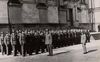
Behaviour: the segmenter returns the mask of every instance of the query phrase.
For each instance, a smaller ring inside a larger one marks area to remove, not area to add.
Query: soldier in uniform
[[[73,31],[73,38],[74,46],[76,43],[77,45],[79,41],[77,41],[76,32],[75,28]]]
[[[58,41],[57,37],[58,39],[57,32],[58,31],[54,31],[54,33],[52,33],[52,42],[53,40],[52,44],[54,48],[57,48],[57,39]]]
[[[91,37],[89,30],[86,30],[86,42],[90,42],[90,35]]]
[[[52,41],[53,48],[56,48],[57,46],[57,33],[53,31],[52,34],[52,40],[53,42]]]
[[[73,30],[70,30],[70,37],[71,43],[69,44],[74,45],[75,40],[74,39],[74,35]]]
[[[21,49],[21,45],[19,40],[20,36],[19,37],[20,31],[16,31],[16,38],[17,50],[20,54],[21,56],[22,54]]]
[[[33,42],[32,35],[31,31],[30,31],[26,33],[26,37],[27,47],[27,53],[30,55],[32,55],[33,49],[32,47],[34,47]]]
[[[69,42],[68,35],[68,29],[65,34],[64,33],[65,39],[66,46],[68,46],[68,40]]]
[[[35,32],[34,37],[35,49],[35,53],[38,54],[39,54],[40,46],[40,37],[38,32],[39,31]]]
[[[1,32],[0,41],[1,49],[2,55],[6,54],[6,47],[4,41],[4,34],[5,33]]]
[[[49,53],[49,56],[53,56],[53,52],[52,45],[52,37],[50,31],[46,30],[45,39],[45,44],[47,45],[47,49]]]
[[[21,51],[23,58],[26,54],[26,46],[25,33],[23,32],[21,33],[19,33],[19,39],[21,47]]]
[[[6,47],[6,51],[7,55],[10,55],[12,50],[11,44],[10,40],[11,42],[10,38],[11,40],[10,35],[10,33],[8,31],[5,36],[4,40]]]
[[[83,33],[82,32],[81,38],[81,42],[83,49],[83,54],[86,54],[87,53],[86,44],[86,35]]]
[[[41,53],[44,53],[45,51],[45,36],[43,32],[41,32],[40,35],[40,45]]]
[[[57,33],[57,39],[56,44],[57,42],[57,47],[60,48],[61,46],[61,42],[60,44],[61,38],[60,34],[61,35],[60,31],[59,30]]]
[[[18,48],[18,43],[17,39],[18,37],[16,32],[14,30],[11,35],[11,42],[13,50],[13,55],[16,56],[18,51],[17,52]]]
[[[67,37],[67,32],[68,31],[64,30],[65,31],[63,35],[64,37],[64,46],[68,46]]]
[[[71,44],[71,35],[70,30],[68,30],[67,35],[68,42],[67,40],[68,43],[68,46],[72,45]]]
[[[60,44],[59,42],[60,47],[63,47],[64,45],[64,38],[62,30],[60,30]]]

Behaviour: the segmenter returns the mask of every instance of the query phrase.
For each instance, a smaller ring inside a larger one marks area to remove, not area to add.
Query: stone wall
[[[66,19],[67,15],[67,14],[65,10],[60,10],[59,13],[59,19],[60,23],[66,23],[67,19],[66,21],[67,17]]]
[[[30,4],[24,3],[22,7],[22,17],[23,23],[39,23],[40,22],[39,17],[39,10],[37,9],[35,4]]]
[[[8,21],[8,17],[7,6],[7,1],[5,0],[0,0],[0,23],[3,24],[1,23],[6,23],[7,25]]]
[[[49,8],[48,6],[48,22],[51,23],[58,23],[58,7],[54,6],[50,6]]]
[[[22,10],[20,5],[16,6],[9,6],[9,20],[11,24],[23,23],[21,13],[22,15]]]
[[[36,4],[35,0],[34,1],[32,0],[23,0],[23,2],[22,6],[13,6],[9,7],[9,14],[10,22],[14,24],[39,24],[37,23],[44,24],[54,23],[61,24],[67,24],[65,25],[70,26],[74,24],[75,27],[79,27],[80,26],[85,28],[85,27],[87,28],[91,26],[87,24],[89,23],[87,10],[84,8],[86,8],[85,5],[83,5],[81,10],[78,14],[77,8],[74,3],[70,2],[69,1],[67,5],[66,3],[64,7],[63,5],[64,9],[65,10],[60,10],[59,12],[58,7],[58,6],[54,4],[56,3],[50,0],[48,3],[49,3],[48,5],[42,2],[43,5],[48,7],[43,7],[40,5],[41,7],[39,8],[37,7],[39,3]],[[7,22],[8,24],[8,21],[7,16],[8,18],[7,9],[7,0],[6,2],[6,5],[3,4],[5,4],[5,3],[3,3],[0,1],[1,4],[0,5],[3,6],[4,5],[4,6],[2,10],[1,8],[0,11],[3,12],[5,19]],[[69,15],[70,10],[69,12],[69,9],[72,9],[72,13],[71,13]],[[5,21],[1,19],[4,17],[1,17],[0,19],[1,23],[3,21]],[[0,17],[1,15],[3,13],[0,13]],[[70,18],[69,16],[71,14]],[[72,21],[73,23],[73,24],[71,23]],[[62,2],[61,4],[63,4]],[[5,9],[7,10],[4,10]]]

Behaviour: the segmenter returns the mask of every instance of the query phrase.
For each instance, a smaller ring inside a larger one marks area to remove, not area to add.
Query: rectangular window
[[[20,2],[20,0],[9,0],[8,3],[14,3],[19,4]]]
[[[73,25],[73,9],[69,8],[69,21],[71,25],[72,27]]]
[[[66,23],[67,21],[67,15],[66,10],[59,10],[59,23]]]
[[[45,3],[49,0],[37,0],[38,3]]]
[[[46,8],[42,8],[40,9],[39,10],[39,15],[40,23],[48,23],[47,17],[48,19],[47,13],[47,9]]]
[[[83,4],[86,4],[86,0],[81,0],[82,5]]]

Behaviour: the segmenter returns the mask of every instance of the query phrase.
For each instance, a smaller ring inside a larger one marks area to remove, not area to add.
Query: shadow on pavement
[[[52,56],[54,56],[66,53],[69,53],[71,51],[66,51],[68,52],[63,52],[57,53]]]
[[[89,53],[97,51],[97,49],[93,49],[95,50],[90,50],[86,53]]]

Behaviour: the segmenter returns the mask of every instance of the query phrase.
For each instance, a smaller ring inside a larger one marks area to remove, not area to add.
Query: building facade
[[[2,8],[0,12],[1,16],[0,14],[0,23],[3,24],[7,24],[7,23],[12,25],[17,24],[21,24],[19,25],[26,24],[45,24],[43,25],[48,24],[63,24],[67,26],[80,27],[88,29],[91,29],[91,22],[89,17],[89,13],[88,8],[89,10],[89,5],[87,4],[89,4],[88,0],[8,0],[10,1],[6,0],[1,0],[0,3],[2,3],[1,6]],[[1,18],[6,17],[3,19]],[[12,27],[14,28],[17,26]]]
[[[100,31],[100,16],[99,18],[100,14],[100,0],[89,0],[89,9],[91,9],[90,16],[91,14],[91,18],[90,18],[93,24],[93,27],[95,31]]]

